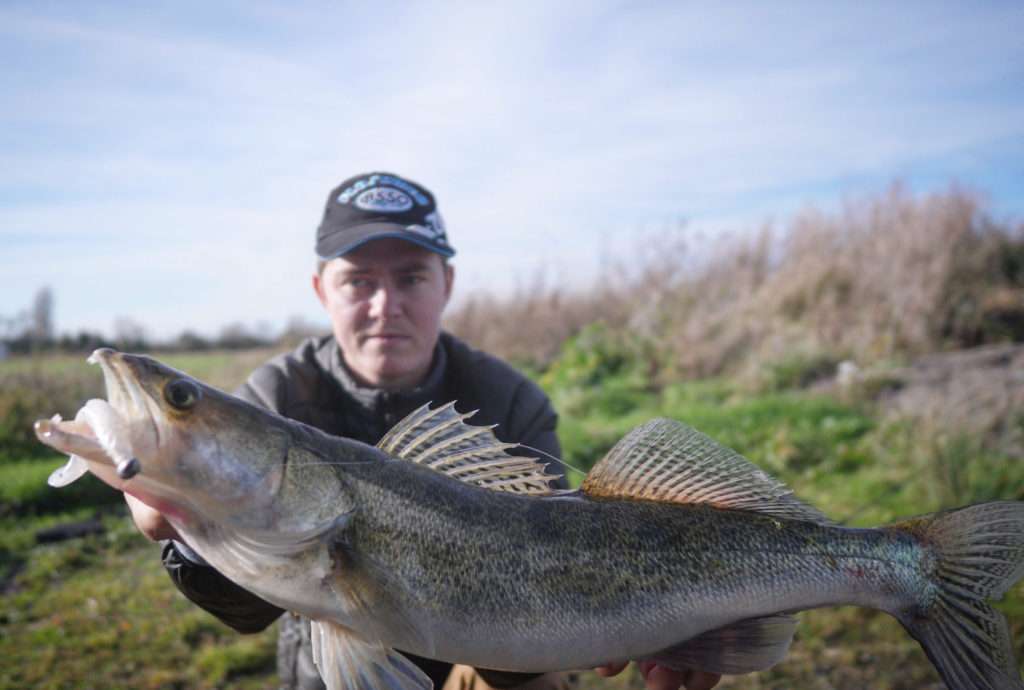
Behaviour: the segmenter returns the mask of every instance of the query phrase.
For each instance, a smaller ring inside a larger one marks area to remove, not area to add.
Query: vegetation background
[[[1024,227],[992,220],[977,197],[954,187],[942,194],[914,198],[897,185],[878,197],[849,202],[836,214],[809,210],[784,225],[727,238],[696,237],[682,228],[644,239],[628,259],[609,259],[601,278],[586,290],[572,290],[539,278],[510,297],[476,296],[448,316],[448,329],[528,370],[551,395],[560,413],[564,456],[575,482],[628,428],[657,415],[683,420],[735,449],[792,486],[798,494],[844,524],[867,526],[986,499],[1024,499]],[[58,412],[70,418],[86,399],[102,395],[101,376],[78,355],[49,353],[0,361],[0,602],[0,688],[273,688],[275,631],[240,637],[183,599],[165,578],[157,550],[132,529],[119,496],[90,477],[59,491],[46,486],[46,476],[62,462],[33,440],[31,423]],[[788,660],[766,673],[724,679],[724,688],[938,688],[940,683],[920,649],[890,617],[870,611],[844,608],[807,612]],[[156,352],[156,357],[230,391],[257,365],[290,342],[273,347],[236,351]],[[1024,650],[1024,588],[1017,586],[1000,605],[1011,621],[1018,657]],[[634,672],[606,682],[587,672],[579,680],[586,686],[642,687]],[[72,523],[87,535],[53,542],[53,527]]]

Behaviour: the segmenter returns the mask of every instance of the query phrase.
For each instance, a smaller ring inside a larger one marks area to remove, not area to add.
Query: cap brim
[[[406,228],[406,226],[393,223],[369,223],[337,233],[319,240],[316,247],[316,252],[319,258],[326,261],[344,255],[373,240],[389,238],[400,239],[417,245],[445,257],[452,257],[455,253],[454,249],[446,245],[441,245]]]

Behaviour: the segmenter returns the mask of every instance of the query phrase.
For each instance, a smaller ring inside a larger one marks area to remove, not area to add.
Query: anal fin
[[[314,661],[328,690],[432,690],[432,681],[415,665],[394,649],[368,642],[346,628],[329,622],[313,620],[311,624],[311,636]]]
[[[723,674],[743,674],[764,670],[776,664],[786,656],[797,625],[797,619],[787,615],[774,615],[766,617],[743,620],[729,626],[709,631],[649,657],[660,664],[680,670],[685,669],[694,669]]]

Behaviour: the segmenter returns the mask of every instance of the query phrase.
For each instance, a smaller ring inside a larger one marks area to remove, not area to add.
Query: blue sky
[[[191,3],[8,2],[0,12],[0,316],[22,311],[42,285],[55,291],[57,329],[111,331],[116,318],[133,318],[161,337],[192,328],[212,334],[231,321],[280,327],[292,314],[325,323],[309,286],[313,236],[328,190],[349,175],[376,169],[403,173],[435,191],[457,254],[457,293],[506,291],[542,273],[557,279],[586,277],[606,254],[624,255],[639,235],[686,220],[696,232],[755,227],[767,220],[783,221],[805,205],[834,206],[845,196],[876,193],[898,178],[917,191],[942,190],[953,180],[986,194],[997,219],[1024,219],[1024,3],[661,3],[545,2],[323,3],[257,2]]]

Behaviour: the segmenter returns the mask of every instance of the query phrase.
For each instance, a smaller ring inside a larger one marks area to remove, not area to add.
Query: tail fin
[[[1024,575],[1024,502],[993,502],[936,514],[898,526],[914,532],[930,549],[936,560],[931,576],[936,588],[927,604],[901,613],[898,617],[903,625],[921,645],[949,688],[953,690],[983,690],[1024,689],[1005,617],[986,603],[986,599],[999,599]]]

